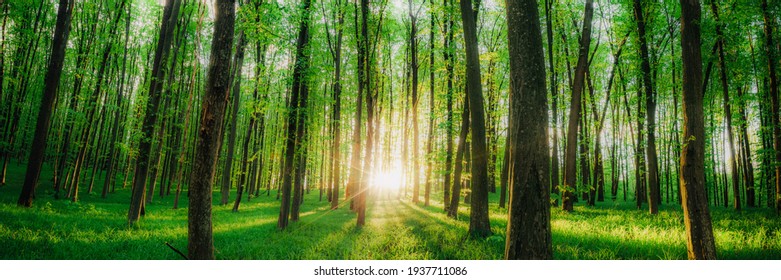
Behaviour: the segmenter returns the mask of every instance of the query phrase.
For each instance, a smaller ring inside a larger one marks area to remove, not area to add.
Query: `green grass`
[[[305,197],[300,220],[282,232],[276,228],[279,205],[274,193],[243,201],[239,213],[232,213],[231,206],[214,205],[213,214],[215,251],[217,259],[502,259],[506,224],[506,210],[497,207],[498,194],[491,194],[491,224],[495,235],[483,240],[467,239],[468,207],[462,202],[459,220],[447,219],[439,202],[427,207],[393,199],[370,202],[366,224],[362,229],[355,226],[356,215],[344,205],[332,212],[326,201],[318,201],[318,192],[314,190]],[[167,242],[186,252],[187,232],[186,196],[183,192],[180,209],[172,210],[173,197],[155,197],[153,202],[147,204],[147,213],[136,226],[128,227],[126,217],[130,198],[129,190],[120,190],[101,200],[99,193],[87,194],[85,188],[78,203],[52,199],[49,173],[44,169],[44,180],[31,210],[15,206],[24,172],[24,166],[10,165],[8,185],[0,187],[0,259],[181,259],[176,253],[163,244]],[[657,217],[635,209],[631,203],[605,201],[596,207],[576,206],[574,213],[565,213],[558,209],[552,211],[552,234],[554,257],[558,259],[686,259],[686,250],[683,217],[679,206],[663,205]],[[781,220],[771,211],[763,209],[749,209],[739,213],[723,208],[712,208],[712,215],[719,259],[781,259]]]

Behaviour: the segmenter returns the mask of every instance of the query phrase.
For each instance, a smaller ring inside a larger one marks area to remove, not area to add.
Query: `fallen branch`
[[[166,247],[167,246],[181,256],[183,259],[188,260],[188,257],[179,250],[171,245],[170,243],[166,242],[165,243]]]

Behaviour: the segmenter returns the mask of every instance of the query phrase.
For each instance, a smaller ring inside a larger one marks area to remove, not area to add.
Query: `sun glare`
[[[401,180],[402,174],[400,170],[394,169],[395,170],[390,170],[374,174],[372,182],[374,186],[382,190],[398,190],[401,186]]]

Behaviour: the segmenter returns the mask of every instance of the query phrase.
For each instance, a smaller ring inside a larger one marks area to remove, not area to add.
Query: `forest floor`
[[[355,227],[356,215],[349,210],[349,202],[341,204],[338,210],[331,210],[327,201],[319,201],[319,190],[313,190],[305,196],[300,221],[292,223],[286,231],[280,231],[275,227],[280,206],[273,189],[268,197],[264,194],[247,202],[245,197],[237,213],[231,212],[233,202],[224,206],[219,205],[219,192],[215,190],[213,214],[215,252],[219,259],[502,259],[504,251],[507,210],[498,208],[498,193],[490,196],[491,222],[494,235],[481,241],[467,238],[469,206],[461,202],[459,220],[448,219],[442,210],[441,196],[432,195],[432,205],[412,204],[409,199],[381,198],[369,202],[366,225],[362,228]],[[31,210],[15,206],[23,182],[24,166],[11,164],[8,171],[8,184],[0,188],[0,259],[182,259],[164,243],[186,251],[187,225],[186,192],[182,193],[181,209],[172,209],[174,196],[155,197],[147,206],[146,214],[136,226],[127,226],[127,215],[130,193],[129,189],[118,189],[106,199],[101,199],[99,189],[90,194],[84,189],[77,203],[53,198],[50,179],[43,180]],[[635,209],[632,202],[607,200],[591,208],[579,203],[572,214],[553,208],[551,221],[554,257],[558,259],[683,259],[687,258],[683,217],[679,206],[664,204],[656,217]],[[768,209],[747,209],[741,212],[721,207],[711,207],[718,255],[722,259],[781,259],[781,219]],[[51,178],[51,173],[45,168],[41,178]],[[101,185],[96,178],[95,187]]]

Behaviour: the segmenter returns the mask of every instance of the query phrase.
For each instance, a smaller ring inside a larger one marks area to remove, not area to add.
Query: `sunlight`
[[[401,186],[401,181],[402,173],[400,169],[389,170],[380,172],[373,175],[372,181],[372,185],[376,187],[382,191],[389,191],[398,190]]]

